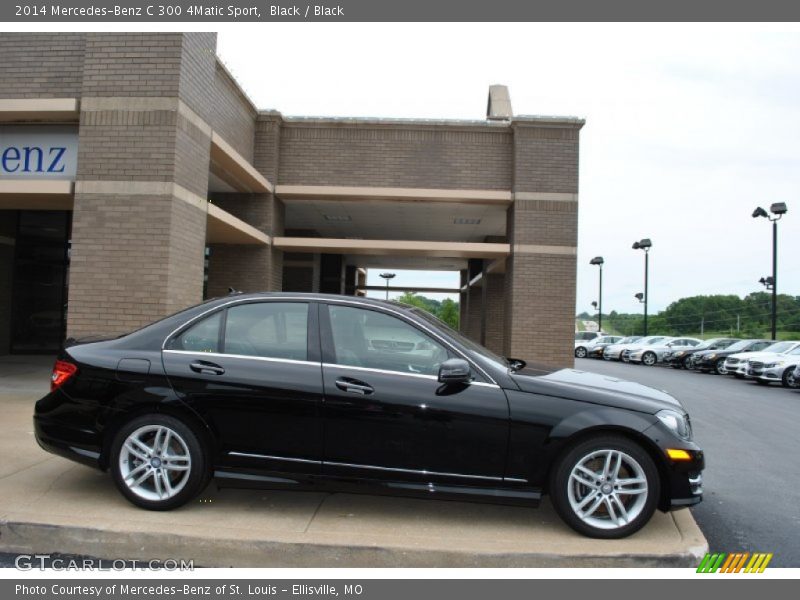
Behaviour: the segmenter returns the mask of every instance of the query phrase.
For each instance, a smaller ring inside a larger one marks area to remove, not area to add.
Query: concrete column
[[[578,191],[578,134],[583,122],[575,119],[558,120],[530,118],[516,120],[512,123],[514,134],[514,203],[508,210],[507,231],[512,253],[508,260],[505,280],[504,355],[560,366],[571,366],[573,362],[573,345],[577,241]]]
[[[10,349],[11,331],[11,314],[12,304],[15,239],[17,227],[18,211],[2,210],[0,214],[0,356],[8,353]]]
[[[207,96],[196,96],[196,89],[210,89],[215,66],[215,34],[88,33],[86,39],[81,98],[78,170],[74,205],[68,322],[68,336],[123,333],[201,300],[206,222],[206,201],[211,129],[198,112]]]
[[[502,274],[488,274],[485,279],[486,291],[486,328],[484,345],[489,349],[499,354],[504,353],[504,323],[505,301],[505,276]]]

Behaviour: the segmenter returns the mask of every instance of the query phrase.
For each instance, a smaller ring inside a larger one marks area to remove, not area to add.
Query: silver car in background
[[[800,345],[800,342],[794,341],[778,341],[759,352],[753,353],[739,353],[728,356],[725,362],[725,369],[727,373],[741,379],[749,377],[748,370],[748,365],[750,361],[754,361],[758,363],[768,362],[778,356],[791,352]]]
[[[666,338],[658,343],[640,347],[631,350],[628,356],[629,361],[633,363],[640,363],[646,366],[652,366],[663,361],[666,353],[680,349],[692,348],[697,346],[703,342],[700,339],[688,337],[679,337],[677,338]]]
[[[747,376],[756,380],[758,384],[766,385],[772,383],[780,383],[785,387],[796,387],[796,381],[794,377],[795,370],[800,363],[800,342],[796,347],[784,353],[747,359]]]
[[[647,337],[641,337],[638,339],[630,342],[617,344],[610,346],[605,349],[604,356],[604,360],[622,360],[627,362],[627,354],[633,349],[644,344],[657,343],[665,339],[666,336],[649,336]]]

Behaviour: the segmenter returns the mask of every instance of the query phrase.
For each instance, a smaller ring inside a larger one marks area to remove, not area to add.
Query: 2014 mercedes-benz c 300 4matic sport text
[[[629,535],[646,524],[656,509],[664,511],[694,505],[702,499],[703,451],[693,442],[689,417],[677,400],[662,391],[604,376],[568,369],[553,369],[495,355],[419,309],[390,302],[314,294],[264,293],[233,295],[203,303],[121,337],[103,341],[68,342],[54,366],[51,392],[35,404],[36,438],[44,449],[110,472],[118,488],[134,505],[155,510],[173,509],[196,497],[214,476],[220,485],[340,490],[424,496],[434,498],[535,505],[548,493],[559,515],[574,529],[592,537],[615,538]]]

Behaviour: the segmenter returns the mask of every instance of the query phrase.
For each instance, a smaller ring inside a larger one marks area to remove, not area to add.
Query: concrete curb
[[[96,528],[13,521],[0,521],[0,551],[31,554],[52,552],[126,560],[180,559],[193,560],[196,566],[213,567],[514,567],[695,567],[708,549],[708,544],[688,510],[676,514],[676,525],[687,544],[687,551],[664,554],[569,554],[514,552],[500,553],[394,547],[338,545],[284,542],[271,540],[250,540],[141,532],[122,532]]]

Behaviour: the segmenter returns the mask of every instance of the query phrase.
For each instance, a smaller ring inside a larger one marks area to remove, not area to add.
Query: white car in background
[[[658,343],[666,339],[666,336],[650,336],[646,337],[641,337],[637,340],[633,342],[616,344],[612,346],[607,347],[604,353],[604,360],[621,360],[627,363],[627,354],[633,349],[652,343]]]
[[[800,342],[796,342],[796,346],[788,352],[755,358],[751,357],[747,362],[747,377],[755,379],[759,384],[766,385],[772,383],[780,383],[785,387],[796,387],[797,383],[794,377],[795,368],[800,364]]]
[[[632,349],[628,355],[629,362],[636,363],[640,363],[646,366],[652,366],[663,361],[666,352],[675,350],[695,347],[702,343],[700,339],[688,337],[676,337],[674,338],[666,338],[660,342]]]
[[[615,342],[622,339],[620,336],[609,336],[601,335],[589,341],[576,341],[574,354],[576,358],[585,358],[594,347],[599,344],[606,344]]]
[[[741,379],[748,377],[748,363],[752,360],[759,362],[780,356],[791,352],[800,346],[800,342],[796,341],[777,341],[760,352],[750,353],[741,353],[733,354],[727,357],[725,363],[725,369],[727,373]]]

